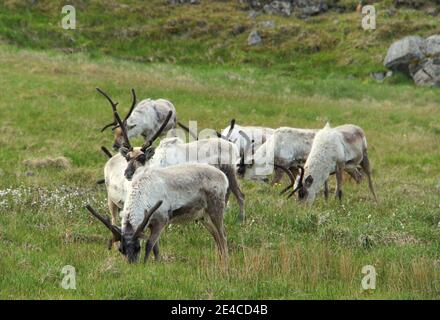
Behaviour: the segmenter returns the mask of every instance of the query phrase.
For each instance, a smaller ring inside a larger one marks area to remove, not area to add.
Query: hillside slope
[[[24,47],[59,50],[66,53],[83,52],[96,56],[107,55],[146,63],[161,62],[198,65],[203,64],[215,64],[235,66],[247,64],[275,69],[284,74],[299,77],[332,77],[336,76],[365,77],[372,71],[383,70],[382,62],[388,47],[393,41],[405,35],[416,34],[426,36],[440,32],[439,17],[428,15],[425,11],[402,7],[395,9],[391,0],[376,2],[378,14],[376,31],[364,31],[361,27],[361,16],[353,10],[357,1],[331,1],[334,5],[325,13],[302,20],[294,15],[287,17],[258,13],[255,18],[249,14],[249,5],[235,0],[204,0],[198,5],[170,5],[164,0],[85,1],[81,0],[69,1],[77,9],[77,30],[63,30],[60,26],[62,16],[61,9],[65,2],[60,0],[53,1],[5,0],[0,5],[0,41]],[[247,39],[251,30],[257,30],[262,38],[262,44],[255,46],[248,46]]]

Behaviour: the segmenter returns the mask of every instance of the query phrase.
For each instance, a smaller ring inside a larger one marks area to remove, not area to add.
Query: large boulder
[[[384,61],[384,66],[392,70],[401,71],[409,74],[409,65],[413,64],[417,64],[425,58],[426,45],[424,39],[418,36],[409,36],[393,43],[388,50],[387,54]]]
[[[425,53],[427,57],[435,58],[440,57],[440,35],[434,35],[427,38],[425,44]]]
[[[410,36],[395,42],[389,48],[383,64],[389,69],[404,72],[413,78],[416,85],[427,86],[440,86],[440,35],[434,35],[427,38],[426,40],[417,36]]]
[[[413,79],[416,85],[423,86],[440,86],[440,62],[430,58],[428,58],[419,69],[413,76]]]

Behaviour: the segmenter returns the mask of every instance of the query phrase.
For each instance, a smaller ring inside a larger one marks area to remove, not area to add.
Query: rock
[[[434,35],[427,38],[425,44],[425,53],[427,57],[434,58],[440,57],[440,35]]]
[[[394,74],[393,73],[392,71],[388,71],[386,72],[371,72],[370,75],[373,79],[379,82],[383,82],[386,78],[390,77]]]
[[[387,54],[384,61],[384,66],[392,70],[397,71],[401,71],[405,73],[409,74],[409,68],[408,70],[410,64],[417,64],[425,58],[425,40],[418,36],[409,36],[393,43],[388,50]]]
[[[292,12],[292,6],[290,1],[286,0],[277,0],[268,4],[263,7],[264,12],[271,14],[275,14],[279,15],[290,16]]]
[[[413,75],[413,79],[416,85],[423,86],[440,86],[440,60],[436,60],[429,58],[423,63],[417,72]]]
[[[252,31],[249,35],[247,41],[249,46],[252,46],[260,44],[262,41],[262,40],[258,32],[256,31]]]
[[[300,17],[306,17],[318,14],[324,12],[328,10],[328,8],[324,0],[293,0],[292,3],[294,10],[298,13]]]

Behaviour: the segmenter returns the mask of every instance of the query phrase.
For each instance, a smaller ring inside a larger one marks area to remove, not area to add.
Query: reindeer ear
[[[146,161],[150,160],[154,155],[155,153],[155,148],[150,148],[152,147],[148,148],[145,152],[146,157]]]
[[[128,148],[124,146],[120,147],[119,151],[122,156],[128,160],[127,158],[130,151],[129,148]]]
[[[313,181],[313,177],[310,175],[305,179],[305,183],[304,183],[306,187],[310,187],[312,185]]]

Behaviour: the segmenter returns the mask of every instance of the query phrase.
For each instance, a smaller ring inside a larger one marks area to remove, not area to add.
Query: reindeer
[[[298,191],[298,196],[301,201],[306,201],[311,204],[314,200],[317,193],[328,178],[330,174],[335,173],[337,182],[336,195],[341,201],[342,197],[342,176],[343,170],[347,171],[359,184],[363,177],[358,167],[359,166],[368,178],[369,188],[377,203],[377,197],[373,185],[371,174],[371,168],[367,152],[367,142],[364,131],[360,127],[353,125],[344,125],[333,128],[327,123],[325,127],[317,133],[313,142],[311,150],[296,186],[293,192]]]
[[[255,153],[251,151],[252,156],[250,162],[246,164],[244,154],[248,154],[249,152],[242,153],[241,156],[238,170],[238,174],[248,179],[260,181],[267,181],[266,175],[271,174],[274,168],[280,172],[286,172],[291,182],[281,193],[282,194],[294,187],[296,178],[301,170],[309,155],[316,133],[320,130],[314,129],[301,129],[286,127],[282,127],[275,130],[272,136],[263,144],[259,147]],[[350,170],[346,169],[347,173],[351,175],[357,182],[360,173],[356,170]],[[328,197],[328,181],[324,181],[324,193],[326,200]],[[244,132],[240,131],[240,133],[247,142],[247,145],[252,145],[249,138]],[[289,197],[293,195],[297,190],[290,193]],[[276,172],[277,177],[281,175]]]
[[[121,146],[123,141],[122,132],[122,127],[126,130],[128,137],[131,138],[138,135],[142,135],[146,141],[150,140],[163,122],[169,112],[172,112],[172,118],[164,129],[164,133],[176,127],[176,111],[174,106],[170,101],[163,99],[154,100],[150,99],[143,100],[137,104],[136,94],[134,89],[132,89],[132,103],[129,111],[122,122],[122,126],[116,122],[115,118],[113,122],[106,125],[101,129],[101,133],[111,126],[114,133],[114,138],[113,149],[118,150]],[[114,102],[109,95],[99,88],[95,89],[106,98],[112,107],[114,113],[117,109],[118,102]]]
[[[226,176],[229,182],[229,186],[226,198],[226,202],[228,202],[231,191],[236,198],[240,208],[239,219],[245,221],[244,195],[240,189],[236,175],[236,164],[239,155],[236,146],[232,143],[223,139],[214,138],[204,139],[186,143],[177,137],[163,139],[157,148],[153,148],[151,141],[146,142],[140,149],[136,149],[131,146],[127,133],[123,130],[124,145],[120,150],[121,154],[126,158],[127,162],[125,176],[129,181],[137,171],[141,171],[148,162],[147,168],[154,167],[165,167],[188,162],[206,163],[214,166],[220,169]],[[121,121],[117,112],[115,112],[115,117],[117,121]]]
[[[256,150],[272,136],[275,130],[271,128],[256,126],[241,126],[236,124],[236,120],[232,119],[229,126],[223,129],[221,132],[215,131],[217,137],[232,142],[237,146],[239,153],[244,155],[245,157],[249,158],[253,155],[250,154],[251,146]],[[279,168],[275,168],[275,176],[272,182],[274,184],[280,181],[283,175],[283,170]],[[191,132],[189,128],[180,123],[177,124],[190,134],[194,138],[197,140],[197,136],[195,133]]]
[[[121,228],[116,226],[100,215],[89,205],[85,207],[111,231],[113,236],[111,243],[119,242],[119,250],[125,257],[130,264],[138,261],[141,246],[140,239],[146,239],[144,262],[146,262],[152,250],[157,261],[160,259],[158,239],[163,229],[169,224],[186,222],[190,220],[200,220],[212,235],[217,245],[221,260],[226,262],[228,253],[226,235],[223,219],[224,217],[225,199],[228,186],[228,180],[224,173],[212,166],[204,164],[191,164],[187,163],[164,168],[150,168],[138,175],[134,179],[123,210],[123,216]],[[146,226],[152,231],[148,239],[143,232]]]
[[[216,134],[220,137],[223,137],[228,140],[236,144],[240,151],[248,150],[250,146],[249,141],[240,134],[240,131],[246,134],[250,141],[254,141],[254,148],[257,149],[270,138],[273,134],[275,130],[271,128],[266,127],[254,126],[241,126],[236,123],[235,119],[232,119],[230,125],[222,130],[222,132]]]
[[[116,224],[118,212],[123,208],[128,191],[131,186],[131,181],[127,180],[124,175],[127,165],[126,157],[119,153],[118,153],[113,156],[111,154],[105,147],[101,147],[102,151],[110,158],[104,166],[104,182],[106,186],[108,207],[112,217],[112,224]],[[172,115],[171,110],[167,116],[167,117],[158,130],[151,138],[148,142],[148,147],[161,135]],[[133,152],[146,154],[146,151],[141,151],[143,147],[137,147],[132,150]],[[144,167],[148,165],[147,161],[140,156],[138,161],[143,163]],[[115,120],[117,116],[117,121],[122,124],[122,122],[118,114],[116,112]],[[125,129],[120,131],[123,135],[127,134],[124,126],[119,127]],[[153,150],[149,149],[148,152],[154,152]],[[126,137],[126,138],[128,142],[128,137]]]

